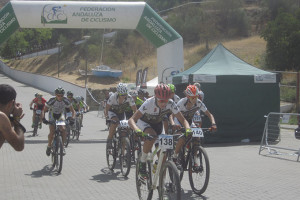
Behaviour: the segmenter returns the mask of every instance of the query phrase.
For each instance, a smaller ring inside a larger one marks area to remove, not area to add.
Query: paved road
[[[104,129],[104,120],[97,117],[97,112],[90,112],[85,115],[83,132],[79,142],[72,142],[66,150],[67,154],[64,158],[62,174],[58,175],[50,168],[50,158],[45,155],[48,128],[44,126],[37,137],[31,137],[31,112],[28,106],[34,94],[38,90],[16,82],[0,74],[0,84],[5,83],[13,85],[18,93],[17,100],[23,104],[26,115],[22,122],[27,129],[25,150],[21,152],[15,152],[6,142],[0,150],[0,200],[46,200],[50,199],[69,200],[119,199],[126,200],[137,199],[134,172],[134,167],[126,180],[120,174],[120,170],[116,169],[114,173],[109,173],[105,159],[105,139],[108,133]],[[212,145],[206,148],[210,159],[211,169],[211,178],[207,191],[200,197],[193,194],[189,185],[188,178],[184,177],[182,184],[183,192],[183,199],[193,200],[198,199],[222,200],[227,199],[237,199],[241,200],[258,199],[294,200],[300,198],[300,162],[296,162],[296,156],[279,156],[275,157],[258,155],[259,144],[255,143],[248,144]],[[153,199],[158,199],[156,191]],[[45,93],[47,99],[51,96]],[[292,142],[300,142],[296,140]]]

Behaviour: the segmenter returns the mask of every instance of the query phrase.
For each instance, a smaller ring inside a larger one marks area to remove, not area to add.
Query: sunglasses
[[[127,93],[123,93],[125,94],[119,94],[119,96],[127,96]]]
[[[162,99],[158,99],[156,100],[160,103],[166,103],[170,100],[166,99],[168,100]]]
[[[67,96],[68,98],[72,98],[74,96]]]

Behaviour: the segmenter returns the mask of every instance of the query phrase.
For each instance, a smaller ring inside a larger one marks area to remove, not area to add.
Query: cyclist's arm
[[[175,124],[174,119],[174,114],[171,114],[169,117],[169,122],[172,126],[173,125]]]
[[[207,115],[209,118],[212,125],[216,125],[214,117],[208,110],[206,110],[205,115]]]
[[[34,100],[32,100],[29,106],[31,107],[29,108],[31,108],[34,102],[32,101]]]
[[[46,106],[45,105],[43,111],[42,109],[41,118],[44,119],[45,117],[45,113],[48,112],[49,108]]]
[[[108,116],[108,112],[111,106],[112,105],[106,104],[105,111],[105,113],[106,117],[105,115],[106,119]]]
[[[134,114],[137,110],[137,109],[136,105],[132,105],[134,106],[131,106],[131,108]]]
[[[181,112],[176,113],[178,114],[174,114],[174,115],[184,127],[185,129],[189,129],[190,128],[189,124],[185,118],[183,116]]]
[[[128,121],[129,125],[132,129],[133,130],[135,131],[139,129],[137,125],[136,124],[136,123],[143,115],[138,109]]]
[[[75,119],[76,115],[75,111],[72,105],[69,107],[71,112],[72,112],[72,118]]]

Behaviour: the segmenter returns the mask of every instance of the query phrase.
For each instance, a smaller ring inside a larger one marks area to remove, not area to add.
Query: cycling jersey
[[[163,109],[159,108],[156,102],[156,101],[155,97],[151,97],[145,101],[139,109],[139,111],[144,115],[139,119],[141,120],[148,123],[152,124],[156,124],[162,121],[166,114],[167,115],[173,113],[173,114],[177,114],[179,111],[179,110],[175,102],[171,99],[170,98],[165,108]]]
[[[53,114],[60,114],[64,113],[64,112],[66,108],[70,108],[71,104],[69,100],[65,97],[63,97],[62,101],[59,101],[55,98],[57,97],[52,97],[52,99],[51,97],[47,103],[46,102],[46,107],[48,107]]]
[[[44,98],[38,99],[40,98],[34,98],[32,102],[34,103],[34,110],[41,109],[39,110],[43,110],[45,105],[46,101]]]
[[[180,101],[180,97],[178,95],[174,94],[174,97],[172,99],[176,104]]]
[[[207,110],[206,106],[205,105],[202,101],[198,99],[196,103],[188,110],[187,108],[188,98],[186,97],[184,98],[182,98],[177,104],[178,108],[181,112],[185,118],[189,123],[191,123],[195,113],[200,109],[201,111],[206,112]]]
[[[71,100],[69,99],[68,99],[72,105],[75,111],[78,111],[78,102],[73,96]]]
[[[131,106],[130,107],[135,105],[135,103],[133,99],[130,95],[127,95],[127,96],[123,102],[124,103],[119,104],[119,97],[118,93],[115,93],[111,95],[107,102],[107,104],[111,106],[109,110],[117,114],[121,114],[125,112],[127,107]]]
[[[138,110],[144,102],[143,100],[142,100],[138,97],[137,96],[135,103],[137,107]]]

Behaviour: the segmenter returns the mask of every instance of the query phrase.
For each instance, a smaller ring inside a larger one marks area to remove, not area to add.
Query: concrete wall
[[[0,71],[6,75],[7,76],[19,82],[26,84],[52,94],[54,94],[54,90],[59,86],[64,87],[65,91],[69,91],[69,90],[73,92],[75,96],[82,96],[86,98],[86,89],[83,87],[78,86],[74,84],[52,77],[41,75],[28,73],[28,72],[21,71],[12,69],[6,65],[1,61],[0,62]]]

